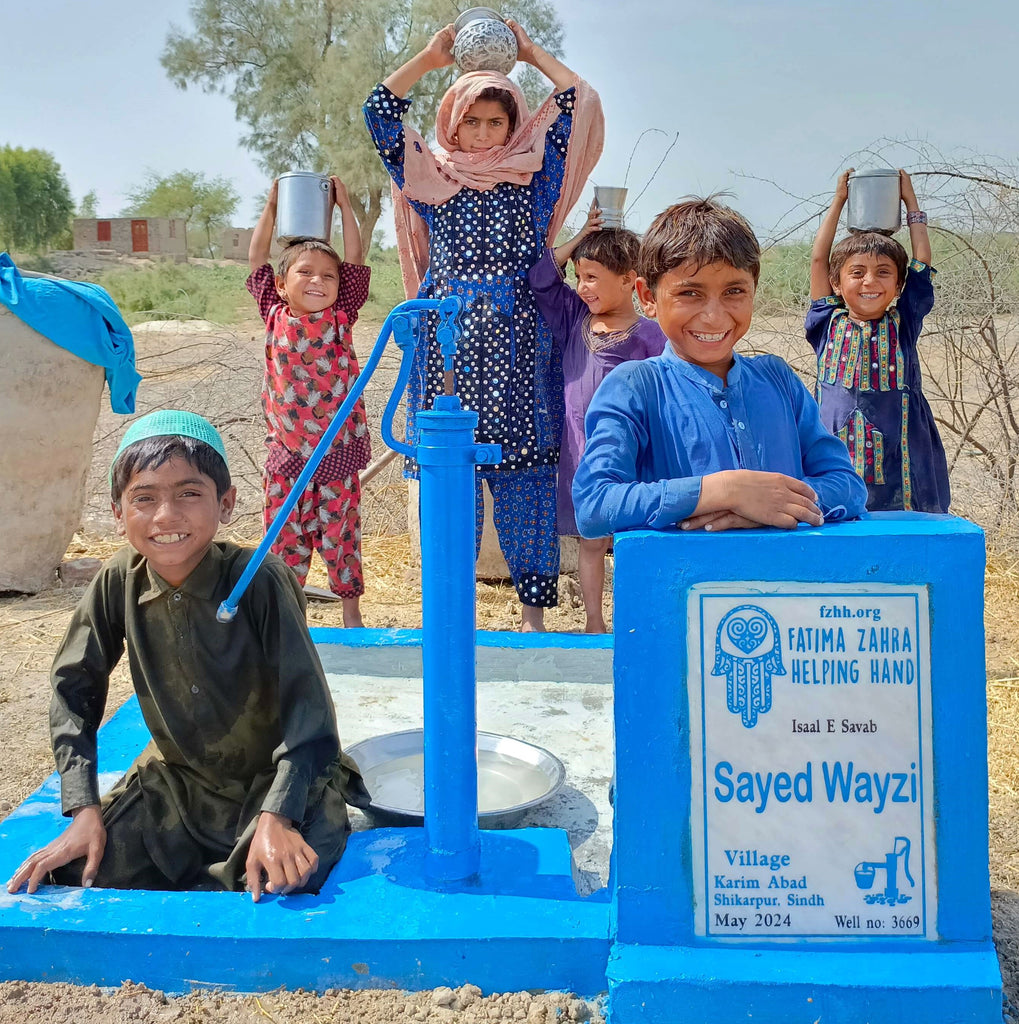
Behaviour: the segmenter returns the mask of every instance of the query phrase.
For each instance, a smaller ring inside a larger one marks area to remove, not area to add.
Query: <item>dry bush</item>
[[[946,448],[953,491],[953,511],[979,523],[992,534],[1014,540],[1019,534],[1019,366],[1016,359],[1019,340],[1019,168],[1007,161],[967,156],[950,159],[926,142],[881,139],[839,161],[839,168],[873,165],[904,166],[911,175],[922,207],[928,212],[937,275],[935,308],[925,321],[919,349],[925,391]],[[830,203],[833,186],[812,196],[800,196],[770,233],[766,246],[762,278],[763,316],[757,316],[752,343],[759,349],[780,352],[813,388],[816,368],[813,356],[803,337],[802,320],[807,304],[801,285],[809,279],[809,236]]]
[[[233,479],[238,489],[238,508],[231,529],[234,538],[256,543],[262,532],[261,516],[265,426],[260,403],[263,367],[263,330],[260,324],[218,325],[203,321],[156,321],[134,327],[137,366],[144,379],[139,389],[136,416],[161,408],[181,408],[201,413],[215,424],[224,438]],[[134,417],[117,416],[104,405],[97,428],[83,526],[89,536],[106,537],[114,529],[109,507],[108,469],[123,433]],[[366,484],[361,506],[365,536],[398,534],[406,531],[406,488],[401,476],[401,462],[394,458]],[[388,450],[379,433],[383,410],[394,384],[399,363],[399,351],[389,343],[375,374],[367,383],[364,394],[372,436],[373,458],[380,459]],[[378,335],[379,323],[362,319],[356,329],[356,344],[364,364]],[[398,437],[403,429],[402,410],[393,425]]]

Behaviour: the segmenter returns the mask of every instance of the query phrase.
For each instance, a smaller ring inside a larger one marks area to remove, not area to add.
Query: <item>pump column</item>
[[[478,414],[462,410],[456,396],[438,396],[431,410],[417,413],[420,442],[415,454],[420,467],[420,495],[423,633],[424,759],[426,874],[438,884],[468,881],[478,874],[480,863],[477,791],[475,621],[475,463],[498,463],[499,447],[474,444]]]

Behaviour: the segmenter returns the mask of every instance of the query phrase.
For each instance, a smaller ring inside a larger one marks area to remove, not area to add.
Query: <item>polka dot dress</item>
[[[561,367],[548,325],[538,312],[525,275],[544,251],[545,237],[563,177],[575,93],[572,88],[556,97],[561,113],[547,132],[544,165],[527,187],[503,183],[486,192],[464,188],[440,206],[411,202],[430,230],[430,267],[420,289],[419,297],[461,296],[465,305],[455,367],[457,392],[464,407],[479,413],[478,442],[503,444],[503,470],[556,464],[562,423],[563,387]],[[365,104],[365,117],[385,165],[398,186],[402,188],[404,140],[401,118],[411,104],[379,85]],[[414,413],[429,408],[442,389],[442,361],[434,335],[437,317],[430,318],[429,344],[419,349],[408,391],[408,441],[417,443]]]
[[[485,192],[464,188],[446,202],[436,206],[410,201],[429,228],[430,267],[419,292],[420,297],[460,296],[463,300],[462,333],[455,359],[456,390],[464,407],[478,414],[477,442],[502,444],[503,464],[484,473],[493,478],[515,471],[543,469],[554,482],[563,418],[563,383],[560,359],[548,326],[538,312],[526,275],[544,251],[546,234],[562,182],[576,91],[571,89],[555,96],[561,113],[547,131],[543,166],[525,187],[504,182]],[[404,134],[401,119],[411,104],[379,84],[364,105],[365,118],[383,162],[398,187],[403,187]],[[428,343],[418,348],[408,388],[408,442],[417,444],[416,412],[430,407],[443,386],[442,359],[435,338],[436,316],[428,321]],[[513,577],[522,600],[537,605],[554,604],[544,582],[522,584],[523,576],[558,574],[558,544],[538,543],[531,537],[526,562]],[[506,531],[549,534],[555,542],[555,510],[536,498],[526,510],[516,501],[514,512],[497,527],[504,552],[508,542]]]

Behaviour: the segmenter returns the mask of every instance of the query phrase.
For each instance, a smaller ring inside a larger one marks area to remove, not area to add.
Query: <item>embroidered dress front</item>
[[[934,418],[923,392],[917,345],[924,318],[933,307],[933,268],[913,259],[908,268],[906,282],[896,304],[877,320],[862,322],[852,320],[840,297],[833,295],[812,301],[805,323],[807,339],[817,354],[817,397],[823,424],[845,443],[856,471],[868,486],[868,510],[907,510],[942,513],[949,511],[950,489],[946,456]]]

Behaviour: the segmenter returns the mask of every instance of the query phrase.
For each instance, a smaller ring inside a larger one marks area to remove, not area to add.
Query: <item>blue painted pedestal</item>
[[[956,518],[889,513],[853,523],[790,532],[736,531],[723,535],[639,532],[617,537],[615,545],[615,793],[613,945],[607,974],[611,1022],[822,1022],[1000,1021],[1002,984],[991,938],[987,849],[986,706],[982,615],[984,550],[980,529]]]

